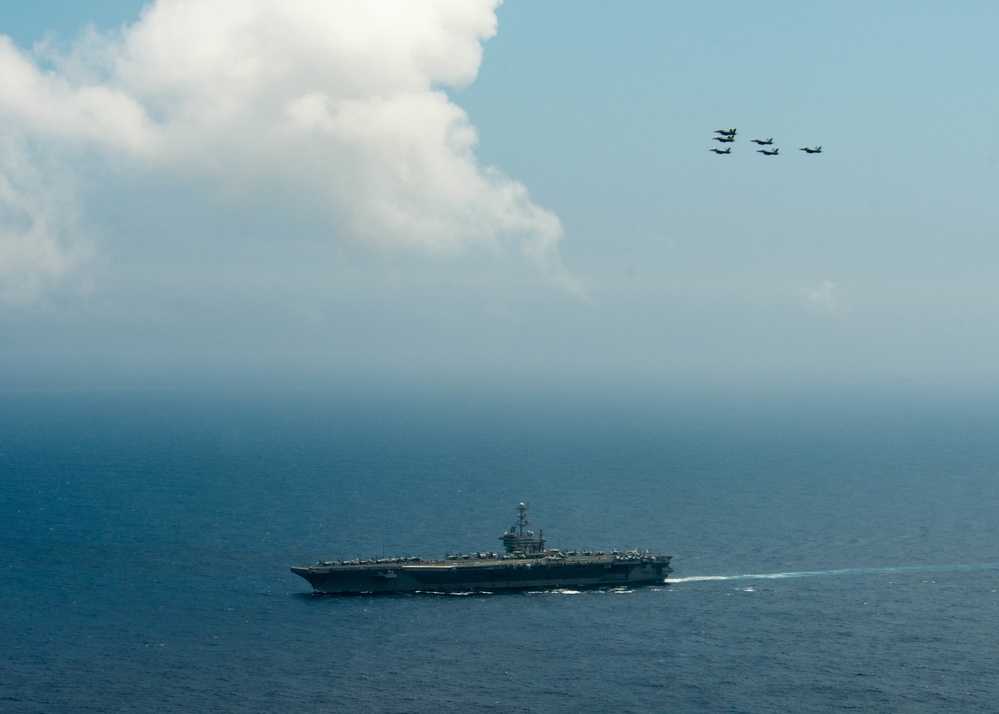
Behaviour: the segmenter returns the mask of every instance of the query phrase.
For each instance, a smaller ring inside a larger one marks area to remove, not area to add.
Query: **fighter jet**
[[[756,150],[757,152],[767,156],[774,156],[778,155],[779,148],[775,148],[771,150],[763,149]]]
[[[809,154],[821,153],[822,149],[822,146],[813,147],[809,147],[801,147],[800,150],[804,151]]]
[[[737,129],[734,128],[726,130],[725,129],[715,130],[714,133],[733,137],[737,134]]]
[[[763,139],[755,138],[751,140],[752,142],[762,146],[771,145],[773,144],[773,138]]]
[[[722,149],[718,147],[713,147],[708,150],[718,154],[731,154],[731,147],[729,147]]]
[[[734,142],[736,136],[732,135],[721,135],[713,137],[712,136],[713,140],[724,143],[729,143]]]

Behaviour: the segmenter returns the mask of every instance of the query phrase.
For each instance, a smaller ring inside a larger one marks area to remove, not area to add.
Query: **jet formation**
[[[762,148],[757,149],[755,153],[760,153],[765,156],[779,156],[779,147],[773,147],[774,141],[773,137],[769,137],[765,139],[761,138],[754,138],[749,140]],[[720,143],[729,144],[734,143],[737,135],[737,128],[719,129],[714,130],[712,139]],[[805,146],[799,149],[808,154],[816,154],[822,152],[822,146],[817,146],[813,147]],[[718,154],[731,154],[731,146],[724,149],[717,147],[713,147],[708,150]]]

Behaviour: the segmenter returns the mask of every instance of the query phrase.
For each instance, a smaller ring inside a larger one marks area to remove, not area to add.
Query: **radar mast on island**
[[[542,555],[545,551],[545,541],[542,529],[539,533],[539,537],[535,538],[526,517],[527,505],[522,502],[517,505],[518,517],[517,522],[513,524],[509,530],[500,537],[508,554],[535,555]]]

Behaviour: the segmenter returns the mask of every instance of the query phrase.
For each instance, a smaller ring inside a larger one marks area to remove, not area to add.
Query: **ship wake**
[[[978,564],[909,566],[871,567],[808,571],[796,571],[772,573],[694,576],[668,579],[668,584],[676,584],[694,582],[752,580],[768,580],[815,577],[884,574],[907,574],[961,572],[971,572],[993,570],[999,570],[999,563],[981,563]]]

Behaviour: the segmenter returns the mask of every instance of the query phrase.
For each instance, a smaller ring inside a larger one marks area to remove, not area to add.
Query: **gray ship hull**
[[[445,593],[482,592],[567,588],[575,589],[643,585],[662,583],[672,570],[669,566],[670,556],[615,554],[576,556],[512,558],[491,558],[460,560],[437,560],[397,563],[339,564],[293,567],[291,571],[307,580],[317,593],[346,594],[425,592]]]

